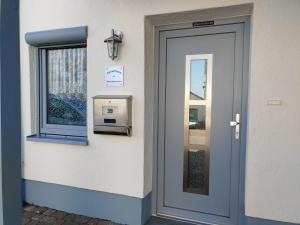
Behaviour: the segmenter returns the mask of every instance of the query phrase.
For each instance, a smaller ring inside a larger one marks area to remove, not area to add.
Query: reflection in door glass
[[[199,59],[195,60],[192,60],[190,64],[190,100],[202,100],[206,99],[206,87],[207,83],[206,78],[206,69],[207,67],[206,66],[207,60],[203,59]]]
[[[204,195],[209,195],[209,178],[210,144],[210,119],[211,95],[208,90],[211,90],[211,68],[208,72],[208,65],[210,66],[211,61],[209,61],[211,55],[194,55],[190,56],[187,56],[186,67],[186,77],[185,120],[185,127],[184,166],[183,191],[193,193]]]
[[[205,117],[206,113],[205,112],[206,110],[205,105],[190,105],[189,110],[189,128],[190,130],[194,130],[198,129],[201,130],[205,130]]]

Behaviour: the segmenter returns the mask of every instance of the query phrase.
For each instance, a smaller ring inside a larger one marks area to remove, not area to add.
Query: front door
[[[242,102],[244,23],[196,28],[166,30],[159,33],[159,89],[158,154],[157,209],[157,215],[164,215],[192,221],[219,224],[236,224],[238,210],[240,158],[240,132],[242,117]]]

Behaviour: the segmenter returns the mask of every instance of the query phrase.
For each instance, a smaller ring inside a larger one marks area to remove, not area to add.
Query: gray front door
[[[237,219],[239,190],[240,128],[242,124],[236,123],[241,120],[242,96],[243,56],[243,44],[244,40],[243,33],[244,28],[242,23],[228,25],[161,31],[159,35],[159,113],[158,130],[158,167],[157,200],[157,214],[164,215],[199,222],[222,224],[236,224]]]

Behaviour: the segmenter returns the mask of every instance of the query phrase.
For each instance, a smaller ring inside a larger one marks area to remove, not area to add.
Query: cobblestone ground
[[[23,212],[22,225],[120,225],[114,223],[110,221],[97,219],[79,215],[71,214],[60,211],[58,211],[53,209],[31,205],[28,204],[23,207]]]

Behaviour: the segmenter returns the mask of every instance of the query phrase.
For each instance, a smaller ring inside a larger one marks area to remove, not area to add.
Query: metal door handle
[[[235,121],[230,121],[230,125],[231,127],[235,127],[235,139],[237,139],[238,141],[240,134],[240,114],[236,114],[236,118]]]
[[[230,126],[234,127],[235,126],[239,125],[240,123],[235,121],[231,121],[230,124]]]

